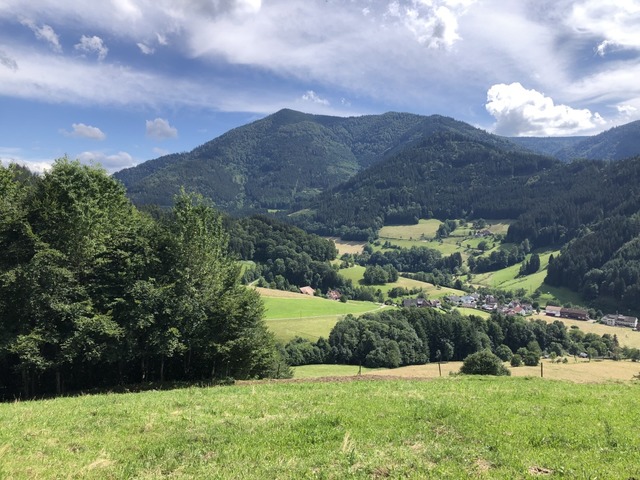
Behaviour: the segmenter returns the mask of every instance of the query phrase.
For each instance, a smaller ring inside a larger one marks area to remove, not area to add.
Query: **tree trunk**
[[[161,356],[160,369],[160,382],[163,383],[164,381],[164,373],[165,361],[165,357],[163,356]]]

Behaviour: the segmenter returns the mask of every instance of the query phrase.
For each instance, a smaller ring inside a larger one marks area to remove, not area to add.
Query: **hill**
[[[585,137],[510,137],[508,140],[529,150],[545,155],[549,155],[564,161],[571,161],[577,159],[608,160],[620,160],[640,155],[640,121],[636,121],[627,124],[615,127],[597,135]]]
[[[269,479],[330,478],[523,478],[538,475],[578,478],[637,478],[640,474],[640,437],[635,433],[640,417],[637,409],[619,407],[637,402],[639,384],[584,385],[530,378],[451,377],[428,381],[370,378],[294,383],[254,383],[218,388],[196,388],[117,395],[94,395],[35,402],[0,403],[1,477],[16,479],[76,477],[89,478],[239,478]]]
[[[441,116],[424,116],[392,112],[384,114],[345,118],[306,114],[285,109],[258,121],[235,129],[186,153],[168,155],[116,173],[115,177],[124,183],[131,199],[137,204],[171,205],[181,186],[212,199],[219,208],[226,211],[263,211],[267,209],[288,209],[298,202],[308,199],[345,181],[358,172],[434,133],[446,131],[487,138],[488,134],[465,123]],[[495,136],[491,141],[507,145],[507,140]]]

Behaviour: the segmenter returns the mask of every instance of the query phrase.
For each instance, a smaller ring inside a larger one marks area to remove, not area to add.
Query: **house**
[[[638,318],[636,317],[627,316],[616,314],[609,314],[602,317],[602,321],[609,326],[613,326],[628,327],[633,329],[637,329],[638,323]]]
[[[407,308],[412,307],[422,308],[423,307],[430,306],[430,302],[425,299],[421,298],[410,298],[408,299],[403,299],[403,307]]]
[[[561,313],[562,307],[556,306],[547,305],[545,309],[545,311],[546,315],[550,316],[559,317],[561,316]]]
[[[563,318],[567,318],[579,320],[589,320],[588,311],[580,309],[570,308],[562,308],[560,311],[560,316]]]
[[[329,299],[338,301],[341,297],[341,293],[339,291],[335,290],[329,290],[327,293],[327,298]]]
[[[310,286],[306,286],[304,287],[300,287],[300,292],[307,295],[314,296],[315,294],[315,290]]]

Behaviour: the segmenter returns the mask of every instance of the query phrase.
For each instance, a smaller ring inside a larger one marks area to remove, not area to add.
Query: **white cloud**
[[[617,106],[616,107],[618,112],[621,114],[629,116],[634,116],[638,110],[638,109],[630,105],[619,105]]]
[[[591,37],[598,43],[594,48],[599,55],[604,56],[610,49],[640,49],[640,3],[636,0],[577,0],[572,2],[570,13],[566,18],[566,24],[572,28],[578,35]]]
[[[27,167],[33,172],[42,173],[50,169],[53,163],[51,160],[37,159],[36,158],[28,159],[24,157],[22,149],[9,147],[0,147],[0,163],[6,166],[12,163],[15,163]]]
[[[8,55],[2,50],[0,50],[0,65],[2,65],[13,71],[17,71],[18,69],[18,65],[16,61]]]
[[[308,90],[305,94],[302,95],[302,99],[306,101],[322,105],[328,106],[330,103],[328,100],[320,97],[312,90]]]
[[[99,128],[83,124],[84,123],[75,123],[71,125],[73,129],[72,132],[63,131],[64,134],[68,136],[86,138],[96,140],[104,140],[106,136]]]
[[[146,45],[145,43],[139,42],[137,45],[142,53],[146,55],[149,55],[154,53],[155,51],[155,49]]]
[[[59,37],[51,26],[45,24],[41,27],[38,27],[33,21],[29,20],[23,20],[22,24],[30,28],[38,39],[43,40],[49,43],[50,47],[54,52],[58,53],[62,53],[62,48],[59,41]]]
[[[519,83],[508,84],[495,84],[488,90],[486,108],[488,112],[496,118],[495,132],[502,135],[511,136],[551,136],[572,135],[590,132],[606,123],[598,113],[593,113],[587,109],[575,109],[565,105],[556,105],[552,99],[533,89],[527,90]]]
[[[108,154],[98,151],[86,151],[79,154],[77,157],[80,162],[87,164],[99,164],[110,173],[126,168],[134,166],[136,163],[133,158],[129,153],[122,151],[115,154]]]
[[[146,121],[146,135],[149,137],[161,140],[171,138],[175,138],[178,134],[177,129],[173,127],[169,124],[168,120],[160,118],[155,119]]]
[[[100,61],[104,60],[108,53],[108,48],[104,44],[103,40],[99,36],[94,36],[90,37],[83,35],[80,40],[80,43],[76,44],[74,48],[79,51],[91,54],[95,53]]]

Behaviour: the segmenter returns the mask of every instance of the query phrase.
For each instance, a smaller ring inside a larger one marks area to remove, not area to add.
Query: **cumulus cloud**
[[[75,137],[86,138],[96,140],[104,140],[107,136],[99,128],[83,124],[84,123],[76,123],[72,124],[72,132],[63,131],[64,134],[68,136]]]
[[[23,20],[22,24],[30,28],[38,39],[46,41],[54,52],[58,53],[62,53],[62,48],[59,41],[59,37],[51,26],[45,24],[41,27],[38,27],[33,21],[29,20]]]
[[[0,65],[2,65],[13,71],[17,71],[18,70],[18,66],[17,62],[2,50],[0,50]]]
[[[101,61],[105,59],[108,53],[108,48],[104,44],[103,40],[99,36],[94,36],[90,37],[83,35],[81,38],[79,43],[73,47],[77,50],[89,54],[96,54],[99,60]]]
[[[632,116],[636,115],[636,112],[639,110],[631,105],[618,105],[616,108],[619,113],[623,115]]]
[[[302,99],[306,101],[322,105],[328,106],[330,103],[328,100],[320,97],[313,90],[309,90],[304,94],[302,95]]]
[[[168,120],[160,118],[155,119],[146,121],[146,135],[149,137],[161,140],[171,138],[175,138],[178,134],[177,129],[173,127],[169,124]]]
[[[110,173],[126,168],[134,166],[136,163],[133,158],[129,153],[122,151],[115,154],[108,154],[98,151],[86,151],[79,154],[77,157],[80,162],[87,164],[99,164]]]
[[[587,109],[575,109],[565,105],[556,105],[552,99],[533,89],[526,89],[519,83],[508,84],[495,84],[488,90],[486,108],[488,112],[496,118],[495,132],[502,135],[511,136],[553,136],[572,135],[589,132],[605,123],[598,113],[593,113]]]
[[[387,18],[396,20],[402,24],[414,35],[418,42],[432,48],[450,47],[461,38],[458,32],[458,19],[475,0],[395,0],[389,3],[386,14]],[[367,8],[363,13],[367,17],[370,12]]]

